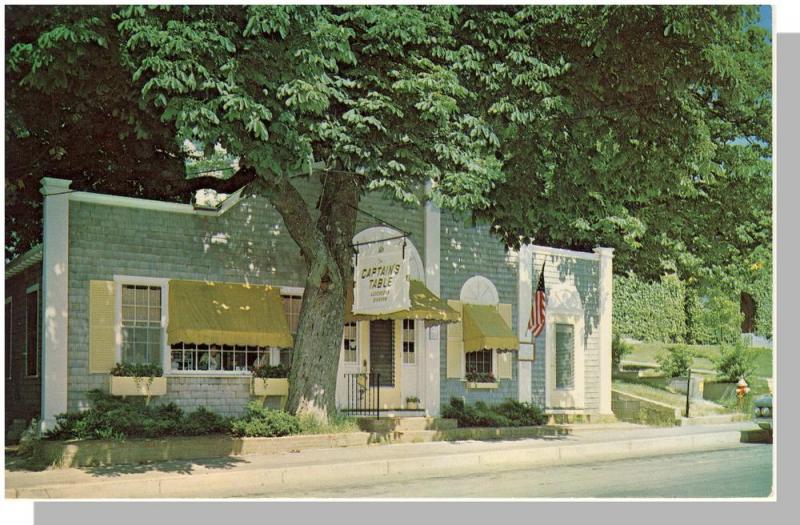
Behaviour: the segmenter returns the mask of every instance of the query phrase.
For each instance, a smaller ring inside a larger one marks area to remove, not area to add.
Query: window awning
[[[488,305],[463,304],[463,340],[465,352],[472,352],[486,349],[519,350],[519,340],[494,306]]]
[[[436,323],[457,322],[461,320],[459,312],[450,307],[447,303],[432,292],[421,282],[421,281],[411,280],[409,288],[411,307],[408,309],[390,313],[369,315],[352,313],[353,297],[352,289],[348,290],[346,301],[345,322],[359,321],[416,319]]]
[[[293,346],[293,341],[284,312],[279,290],[269,286],[196,281],[171,280],[169,284],[169,319],[167,331],[168,343],[246,345],[288,348]]]

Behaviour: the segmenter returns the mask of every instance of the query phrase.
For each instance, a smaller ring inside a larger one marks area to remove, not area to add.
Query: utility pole
[[[690,406],[691,381],[691,368],[688,368],[687,381],[686,407],[686,417],[689,418]]]

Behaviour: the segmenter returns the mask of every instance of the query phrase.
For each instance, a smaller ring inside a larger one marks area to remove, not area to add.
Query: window
[[[358,363],[357,346],[357,322],[349,322],[344,324],[343,345],[343,360],[347,363]]]
[[[570,389],[574,387],[574,326],[570,324],[555,324],[555,347],[556,357],[555,361],[556,369],[556,388],[563,389]]]
[[[493,350],[483,350],[466,353],[465,367],[468,381],[471,377],[478,376],[482,376],[487,380],[489,380],[488,376],[493,374],[492,364],[493,358]]]
[[[265,347],[220,345],[192,344],[177,343],[171,346],[170,368],[174,371],[214,371],[245,372],[253,367],[270,363],[270,349]]]
[[[299,324],[300,310],[302,302],[302,295],[298,294],[281,294],[284,311],[290,331],[293,337],[296,336],[298,324]],[[292,349],[284,348],[276,351],[279,353],[278,360],[280,364],[288,368],[291,367],[292,359]]]
[[[5,305],[5,324],[6,328],[5,335],[5,363],[6,379],[12,379],[11,371],[13,351],[12,353],[12,330],[13,324],[12,313],[13,315],[12,301],[11,297],[7,297]]]
[[[416,325],[414,320],[408,319],[402,320],[403,326],[402,342],[403,350],[403,364],[415,364],[416,362],[415,355]]]
[[[160,365],[163,341],[162,312],[162,290],[160,286],[122,284],[121,289],[121,358],[123,362],[140,364],[147,363]]]
[[[26,299],[26,375],[30,377],[34,377],[39,375],[40,342],[41,338],[39,318],[39,288],[29,289]]]

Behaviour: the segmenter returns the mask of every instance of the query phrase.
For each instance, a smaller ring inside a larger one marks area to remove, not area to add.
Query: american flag
[[[539,277],[538,285],[533,298],[531,312],[528,325],[528,330],[532,333],[532,337],[537,337],[541,332],[545,323],[545,295],[544,274],[545,264],[544,262]]]

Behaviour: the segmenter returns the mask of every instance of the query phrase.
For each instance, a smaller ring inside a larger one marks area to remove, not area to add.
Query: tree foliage
[[[507,247],[529,241],[569,248],[588,248],[600,244],[617,247],[616,266],[652,279],[669,270],[687,278],[711,280],[746,268],[758,248],[770,245],[771,54],[764,30],[756,26],[757,8],[737,6],[506,6],[249,6],[8,7],[6,44],[7,108],[7,257],[16,254],[36,240],[38,177],[45,175],[68,177],[80,188],[162,198],[184,198],[190,188],[225,184],[184,177],[185,143],[202,146],[210,159],[220,146],[241,168],[227,188],[244,185],[272,201],[304,256],[308,271],[291,384],[322,383],[329,392],[336,375],[314,376],[310,355],[324,355],[333,369],[341,331],[343,291],[349,284],[356,204],[365,192],[377,189],[406,204],[429,198],[442,207],[471,212],[475,220],[488,222]],[[291,181],[309,174],[316,160],[324,162],[320,201],[307,203]],[[432,190],[425,196],[421,188],[429,180]],[[293,390],[288,405],[300,402]]]

